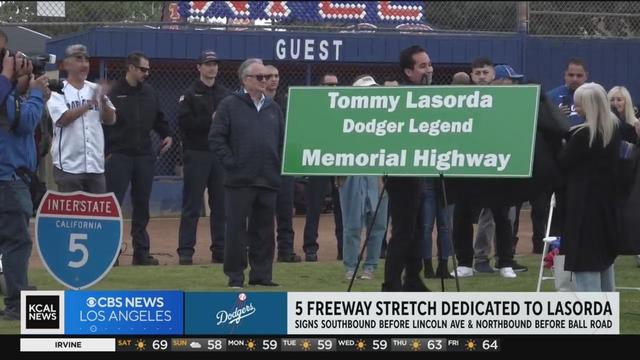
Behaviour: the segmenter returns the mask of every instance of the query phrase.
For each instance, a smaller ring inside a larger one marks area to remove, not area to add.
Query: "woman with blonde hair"
[[[637,142],[637,138],[640,133],[640,121],[636,118],[633,103],[629,92],[625,86],[615,86],[609,91],[608,96],[610,103],[612,112],[617,116],[621,123],[621,131],[623,139],[630,142],[635,143]]]
[[[566,190],[564,194],[565,211],[562,232],[562,244],[561,252],[565,254],[565,270],[575,272],[576,291],[614,291],[615,287],[613,263],[616,257],[615,243],[617,231],[616,202],[616,190],[617,161],[621,139],[618,120],[611,110],[605,89],[601,85],[594,83],[585,83],[574,92],[574,101],[577,113],[585,119],[584,123],[574,127],[571,132],[571,136],[559,157],[560,165],[566,178]]]
[[[635,115],[635,109],[629,92],[625,86],[615,86],[609,91],[608,96],[611,106],[612,112],[617,116],[621,123],[621,129],[622,139],[631,143],[638,144],[638,138],[640,135],[640,122]],[[640,267],[640,254],[635,256],[637,266]]]

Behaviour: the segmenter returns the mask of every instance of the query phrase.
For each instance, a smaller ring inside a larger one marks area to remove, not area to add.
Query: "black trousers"
[[[249,281],[270,281],[272,277],[272,265],[274,257],[275,240],[274,235],[274,217],[277,192],[269,189],[256,187],[225,187],[225,206],[227,214],[224,262],[223,271],[229,278],[230,283],[244,283],[244,271],[247,267],[247,247],[248,249],[248,262],[251,267],[249,274]]]
[[[425,227],[423,209],[423,198],[424,186],[422,178],[402,178],[394,177],[388,179],[386,186],[389,198],[389,209],[392,225],[391,237],[387,247],[385,270],[385,288],[390,289],[399,289],[402,281],[401,277],[404,269],[407,279],[413,279],[418,278],[422,268],[421,241]]]
[[[453,217],[452,238],[455,251],[459,266],[472,267],[474,254],[473,243],[473,222],[477,211],[472,204],[465,202],[460,202],[455,204]],[[509,206],[490,207],[496,227],[496,253],[499,262],[497,267],[511,267],[513,260],[513,232],[511,224],[508,217],[509,210]]]
[[[151,155],[132,156],[114,153],[108,156],[105,163],[105,173],[108,192],[114,192],[119,202],[122,206],[127,189],[131,183],[131,200],[133,209],[131,234],[133,243],[134,257],[143,258],[148,256],[150,247],[150,239],[146,228],[149,221],[149,202],[153,181],[155,165],[155,157]]]
[[[333,212],[335,224],[335,233],[337,244],[338,254],[342,254],[342,235],[343,231],[339,192],[335,185],[333,177],[317,176],[310,177],[305,189],[305,196],[307,204],[306,220],[305,224],[303,249],[306,254],[316,254],[319,247],[317,242],[319,222],[325,196],[329,190],[331,191],[333,206]]]
[[[185,150],[183,157],[184,168],[182,202],[182,212],[180,221],[178,245],[177,251],[180,257],[193,257],[196,242],[197,226],[201,214],[204,189],[208,189],[208,204],[211,212],[210,217],[210,228],[211,242],[210,249],[213,254],[222,258],[224,251],[225,212],[224,203],[223,168],[214,153],[206,151]]]
[[[292,221],[294,204],[294,176],[282,176],[281,186],[277,194],[276,207],[277,231],[277,241],[278,253],[281,255],[291,255],[294,251],[294,234]]]
[[[546,227],[548,219],[549,209],[551,195],[548,193],[543,193],[535,199],[531,200],[531,218],[533,230],[532,240],[533,246],[533,251],[541,254],[544,246],[543,239],[545,237]],[[551,233],[551,235],[559,235],[555,234]]]

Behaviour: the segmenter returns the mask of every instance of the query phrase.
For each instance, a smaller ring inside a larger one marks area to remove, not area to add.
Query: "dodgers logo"
[[[62,284],[72,289],[83,289],[91,286],[103,278],[114,264],[120,251],[123,227],[121,210],[118,202],[113,193],[96,195],[82,192],[64,193],[48,191],[42,201],[36,217],[36,241],[39,254],[45,266],[51,275]]]
[[[184,313],[185,334],[194,335],[235,334],[286,334],[287,306],[286,293],[264,292],[244,292],[240,293],[222,292],[186,292],[185,296]]]
[[[245,304],[247,298],[246,294],[242,293],[238,295],[238,299],[240,302],[240,306],[236,305],[234,310],[230,312],[223,310],[219,311],[216,316],[217,321],[216,325],[229,324],[234,324],[239,325],[241,320],[254,314],[256,310],[252,303]]]

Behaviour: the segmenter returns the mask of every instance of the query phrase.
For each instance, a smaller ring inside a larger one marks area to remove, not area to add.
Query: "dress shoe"
[[[192,257],[184,256],[185,257],[181,257],[183,256],[179,257],[179,265],[193,265],[193,262]]]
[[[313,253],[311,254],[306,254],[305,257],[305,261],[308,262],[316,262],[318,261],[318,257],[317,254]]]
[[[279,287],[280,285],[270,280],[250,280],[249,283],[249,285],[255,285],[271,287]]]
[[[243,282],[241,281],[231,281],[231,279],[228,283],[228,286],[233,289],[242,289],[243,287]]]
[[[302,261],[301,257],[298,255],[294,253],[289,253],[291,254],[286,254],[278,255],[277,262],[295,263],[300,262]]]
[[[132,259],[132,265],[139,265],[148,266],[148,265],[152,266],[159,265],[159,261],[152,256],[148,255],[143,257],[138,257],[134,256]]]

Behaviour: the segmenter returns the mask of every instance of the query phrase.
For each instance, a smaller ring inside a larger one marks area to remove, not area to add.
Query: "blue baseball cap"
[[[498,65],[494,67],[495,73],[495,79],[505,79],[520,80],[525,77],[523,76],[525,75],[519,74],[517,74],[513,68],[511,66],[507,65]]]

